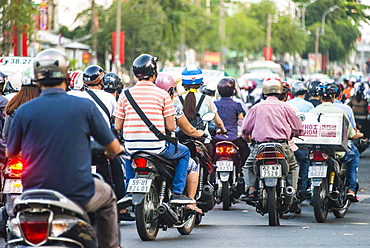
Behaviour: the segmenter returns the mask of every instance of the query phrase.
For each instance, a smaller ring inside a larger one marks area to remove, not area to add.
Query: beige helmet
[[[281,94],[283,91],[283,86],[282,81],[278,78],[267,78],[263,81],[262,88],[262,93],[265,94]]]

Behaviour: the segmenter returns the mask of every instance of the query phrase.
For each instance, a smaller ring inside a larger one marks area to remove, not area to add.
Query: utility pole
[[[219,30],[221,43],[220,60],[219,68],[220,70],[224,70],[225,68],[225,40],[226,36],[225,31],[225,15],[224,0],[220,0],[220,15]]]
[[[97,24],[97,16],[96,9],[95,0],[92,0],[91,4],[92,18],[92,64],[97,64],[97,33],[98,29]]]
[[[319,40],[320,32],[319,34],[320,29],[318,28],[316,28],[316,32],[315,33],[316,37],[315,44],[315,71],[317,74],[318,70],[318,59],[319,55],[318,57],[319,53],[318,55],[319,51]]]
[[[116,42],[115,50],[115,54],[114,61],[116,72],[119,76],[120,74],[121,68],[120,57],[121,39],[120,41],[121,33],[121,0],[118,0],[117,2],[116,21],[116,39],[115,44]]]

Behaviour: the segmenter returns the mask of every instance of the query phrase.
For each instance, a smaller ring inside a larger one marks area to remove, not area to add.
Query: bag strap
[[[175,145],[176,145],[176,151],[177,149],[177,139],[169,136],[165,135],[158,130],[158,128],[153,125],[153,124],[147,117],[140,108],[136,102],[133,98],[128,89],[124,91],[124,93],[130,103],[136,112],[148,127],[155,135],[160,140],[164,140]]]
[[[89,90],[86,91],[95,101],[102,109],[104,111],[108,117],[111,123],[111,116],[109,112],[109,111],[105,105],[97,96],[93,91]]]
[[[179,94],[179,99],[182,105],[184,105],[184,98],[180,95]]]

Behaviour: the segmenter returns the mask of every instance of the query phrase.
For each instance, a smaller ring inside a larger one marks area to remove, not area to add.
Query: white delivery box
[[[296,144],[301,145],[312,145],[316,144],[320,145],[325,146],[336,151],[348,151],[348,130],[349,122],[347,118],[343,114],[335,113],[298,113],[297,116],[302,120],[304,135],[293,139]]]

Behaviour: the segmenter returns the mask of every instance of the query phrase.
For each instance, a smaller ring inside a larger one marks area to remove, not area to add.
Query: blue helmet
[[[190,65],[186,67],[185,67],[182,73],[181,80],[182,78],[183,85],[197,85],[202,84],[203,80],[203,75],[202,71],[198,66],[194,65]]]

